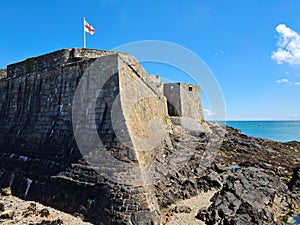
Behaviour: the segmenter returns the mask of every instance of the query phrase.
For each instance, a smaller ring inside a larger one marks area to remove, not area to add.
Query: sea
[[[240,129],[242,133],[251,136],[267,139],[281,142],[298,141],[300,142],[300,120],[296,121],[232,121],[220,122],[222,123],[235,128]]]

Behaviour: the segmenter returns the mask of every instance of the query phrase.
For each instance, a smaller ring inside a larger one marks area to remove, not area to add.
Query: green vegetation
[[[281,177],[281,180],[286,183],[289,183],[291,179],[291,177]]]
[[[289,218],[289,216],[287,215],[280,217],[280,221],[285,222],[283,223],[287,223],[287,222]]]
[[[292,213],[293,212],[289,209],[286,215],[283,216],[279,218],[279,220],[285,223],[287,223],[289,218],[291,217]]]
[[[170,125],[171,121],[170,122],[170,118],[167,114],[164,118],[164,122],[166,125]]]
[[[159,205],[159,209],[162,211],[166,210],[168,208],[168,204],[167,204],[163,202],[159,202],[158,205]]]

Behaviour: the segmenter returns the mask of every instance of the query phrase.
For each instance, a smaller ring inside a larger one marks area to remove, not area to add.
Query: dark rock
[[[0,203],[0,212],[3,212],[5,209],[4,203]]]
[[[244,168],[235,173],[229,174],[221,190],[214,195],[212,205],[208,208],[207,213],[200,211],[199,216],[202,220],[206,219],[207,224],[218,224],[222,225],[229,224],[273,224],[280,221],[281,218],[287,214],[289,210],[290,200],[288,194],[288,190],[285,184],[278,178],[266,174],[264,170],[253,168]]]
[[[300,191],[300,167],[298,167],[294,169],[293,173],[292,178],[289,183],[288,185],[290,190],[293,191]]]
[[[177,206],[174,208],[174,212],[179,213],[190,213],[191,212],[191,208],[187,206]]]
[[[252,166],[261,168],[266,169],[266,173],[274,173],[280,177],[287,177],[291,176],[293,169],[295,165],[299,165],[300,149],[300,143],[296,142],[282,143],[274,141],[251,137],[246,135],[241,134],[239,131],[230,127],[226,127],[227,133],[222,144],[221,148],[219,150],[219,154],[216,159],[216,162],[225,165],[232,165],[233,162],[242,167]]]
[[[8,188],[3,188],[1,191],[1,195],[6,196],[10,196],[12,194],[11,189],[10,187],[6,187]]]
[[[30,203],[30,204],[27,209],[28,210],[35,212],[36,210],[36,203]]]
[[[36,212],[36,204],[34,203],[30,203],[30,204],[25,211],[23,211],[22,215],[25,217],[27,217],[35,214]]]
[[[153,220],[153,216],[151,212],[149,211],[140,211],[136,212],[133,212],[131,218],[131,220],[132,224],[137,225],[152,225],[154,224]]]
[[[290,191],[291,189],[291,194],[293,207],[295,212],[300,210],[300,167],[298,167],[294,169],[293,173],[292,178],[288,184]]]
[[[202,190],[206,192],[209,190],[213,189],[217,189],[221,187],[222,181],[221,177],[220,176],[217,172],[213,171],[211,171],[206,175],[204,176],[199,178],[197,181],[197,185],[199,190]]]
[[[39,212],[41,217],[48,217],[50,214],[49,210],[45,208],[43,209]]]
[[[207,213],[207,208],[201,208],[198,212],[196,216],[194,217],[197,219],[204,221],[206,220],[207,215],[208,211]]]
[[[15,211],[11,210],[9,210],[2,212],[0,215],[0,219],[13,219],[14,215],[15,215]]]

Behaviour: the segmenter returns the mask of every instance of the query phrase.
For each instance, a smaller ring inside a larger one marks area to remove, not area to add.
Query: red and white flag
[[[88,24],[88,23],[84,18],[84,31],[92,35],[95,33],[95,30],[92,25]]]

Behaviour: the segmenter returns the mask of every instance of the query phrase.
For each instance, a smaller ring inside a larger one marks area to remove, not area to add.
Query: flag
[[[84,31],[92,35],[95,33],[95,30],[92,25],[88,24],[88,23],[84,18]]]

